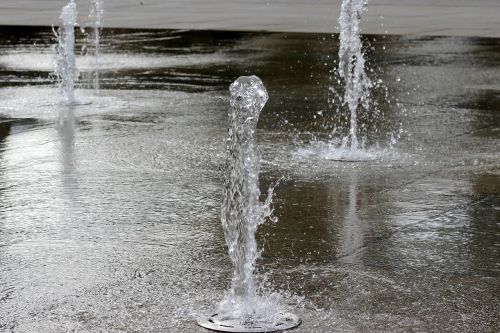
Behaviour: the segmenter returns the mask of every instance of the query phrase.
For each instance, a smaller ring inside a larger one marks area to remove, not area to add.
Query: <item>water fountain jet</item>
[[[103,0],[91,0],[91,8],[89,18],[93,26],[92,25],[93,30],[92,39],[94,54],[94,64],[93,83],[94,89],[98,92],[100,87],[99,76],[99,64],[100,42],[100,38],[102,26],[102,17],[104,12],[103,5]]]
[[[338,73],[340,78],[344,79],[345,83],[345,87],[343,103],[348,105],[350,113],[350,126],[349,131],[350,149],[355,150],[359,148],[359,144],[357,132],[357,110],[361,104],[367,109],[369,103],[371,83],[365,72],[365,62],[362,50],[362,43],[360,33],[360,22],[363,12],[366,10],[367,0],[345,0],[342,2],[341,13],[339,19],[340,35],[339,62]],[[344,146],[348,143],[344,141]]]
[[[274,301],[258,295],[253,275],[256,260],[259,255],[255,235],[257,228],[273,213],[270,207],[274,187],[269,188],[267,200],[262,204],[259,200],[260,192],[258,184],[259,180],[260,159],[256,142],[256,129],[260,113],[268,98],[268,94],[261,80],[257,76],[241,77],[230,86],[229,134],[227,139],[228,153],[228,161],[223,195],[221,219],[229,252],[230,259],[234,267],[233,276],[230,289],[218,307],[217,313],[198,322],[200,326],[213,330],[227,332],[272,332],[290,329],[299,325],[301,321],[296,315],[282,312]]]
[[[343,0],[340,15],[338,20],[340,31],[340,45],[338,54],[339,60],[339,64],[337,69],[338,77],[344,81],[344,92],[342,98],[342,104],[347,105],[350,115],[349,133],[341,140],[340,147],[336,147],[335,143],[328,143],[328,149],[329,153],[324,154],[325,159],[340,161],[352,162],[369,161],[375,158],[373,153],[364,149],[358,138],[358,112],[361,108],[368,110],[370,103],[370,89],[374,86],[365,72],[365,62],[362,47],[360,23],[363,13],[366,9],[368,0]]]
[[[78,104],[75,94],[75,82],[78,80],[79,72],[76,66],[74,47],[75,49],[75,34],[74,29],[76,24],[77,14],[77,9],[75,1],[71,0],[68,4],[64,6],[59,17],[60,22],[60,26],[55,34],[57,38],[58,42],[56,46],[56,66],[55,73],[59,86],[59,91],[62,103],[67,105]]]

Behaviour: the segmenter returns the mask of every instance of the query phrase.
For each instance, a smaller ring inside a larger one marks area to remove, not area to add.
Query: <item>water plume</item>
[[[238,332],[268,332],[284,330],[299,325],[301,321],[294,315],[281,312],[280,295],[276,293],[264,296],[259,295],[254,277],[255,263],[260,254],[258,250],[255,236],[258,226],[264,223],[272,214],[271,206],[274,186],[269,187],[267,199],[263,203],[259,201],[260,194],[259,183],[260,158],[256,141],[256,130],[260,113],[268,99],[268,94],[261,80],[257,76],[241,77],[230,86],[230,94],[229,125],[227,143],[228,156],[221,212],[221,218],[230,259],[234,268],[230,289],[218,306],[217,313],[208,319],[198,322],[201,326],[219,331]]]
[[[79,72],[76,66],[75,55],[75,28],[77,17],[77,7],[75,1],[71,0],[67,5],[63,7],[62,11],[59,17],[60,23],[58,30],[54,32],[57,38],[56,53],[56,68],[54,73],[57,78],[60,97],[63,104],[76,104],[77,100],[75,94],[75,84],[79,76]]]
[[[93,86],[96,91],[99,91],[100,87],[99,76],[99,63],[100,45],[100,41],[102,26],[102,20],[104,12],[104,5],[103,0],[91,0],[91,4],[89,16],[89,19],[92,25],[92,29],[93,31],[91,40],[93,48],[93,56],[94,60],[93,67]]]
[[[340,29],[340,46],[338,54],[339,58],[338,75],[345,83],[345,88],[343,96],[343,104],[348,106],[350,113],[350,123],[349,134],[342,143],[342,148],[349,146],[351,150],[356,150],[360,148],[357,130],[357,114],[360,107],[369,108],[370,90],[373,86],[371,81],[365,73],[365,60],[363,54],[362,47],[360,23],[363,12],[366,10],[367,0],[343,0],[341,9],[341,13],[338,21]]]

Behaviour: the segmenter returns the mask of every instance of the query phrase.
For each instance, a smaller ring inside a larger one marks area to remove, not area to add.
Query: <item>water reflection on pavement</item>
[[[391,154],[370,162],[344,163],[302,156],[298,150],[311,148],[311,142],[328,140],[335,128],[338,136],[346,131],[346,112],[329,103],[330,72],[339,45],[329,35],[284,33],[257,33],[106,29],[103,50],[106,62],[101,67],[101,94],[86,89],[85,71],[77,93],[93,101],[88,105],[70,108],[54,105],[56,91],[48,78],[51,31],[45,28],[0,27],[0,201],[0,332],[99,332],[204,331],[196,326],[193,318],[210,310],[228,287],[231,271],[219,218],[224,169],[228,84],[242,74],[260,75],[271,97],[261,116],[258,133],[262,156],[262,191],[282,175],[286,178],[276,190],[274,205],[278,223],[261,227],[258,234],[263,253],[257,267],[264,287],[281,292],[289,306],[304,319],[297,332],[453,332],[458,331],[495,332],[499,325],[500,215],[500,41],[493,39],[426,37],[366,37],[372,44],[367,53],[368,62],[389,90],[373,92],[383,114],[360,116],[367,144],[376,149],[390,149]],[[399,142],[391,149],[390,136],[400,133]]]

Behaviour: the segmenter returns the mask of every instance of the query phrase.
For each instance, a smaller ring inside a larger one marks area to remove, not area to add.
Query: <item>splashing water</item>
[[[256,260],[260,254],[257,248],[255,234],[259,225],[263,224],[266,219],[276,220],[272,215],[271,204],[275,185],[271,185],[264,203],[260,202],[259,178],[260,158],[256,142],[256,129],[260,113],[268,99],[268,94],[261,80],[256,76],[244,76],[237,79],[230,87],[229,126],[227,144],[228,155],[226,176],[221,209],[221,218],[230,259],[234,267],[231,287],[217,307],[217,313],[198,321],[200,326],[216,331],[231,332],[269,332],[282,331],[300,325],[301,321],[296,315],[283,312],[280,302],[281,295],[275,292],[264,296],[260,294],[253,277]]]
[[[234,266],[234,271],[230,290],[221,304],[219,310],[221,314],[240,317],[247,315],[254,314],[256,290],[253,275],[254,268],[258,253],[255,235],[257,228],[272,213],[270,206],[273,193],[271,188],[268,194],[268,198],[264,204],[259,202],[260,191],[258,185],[259,180],[260,158],[256,143],[256,128],[260,113],[268,98],[267,92],[260,79],[254,75],[249,77],[241,77],[230,86],[229,134],[227,139],[228,151],[228,161],[226,178],[222,204],[222,223],[231,261]]]
[[[94,90],[99,91],[100,86],[99,79],[99,64],[100,42],[100,38],[102,26],[102,19],[104,12],[103,4],[103,0],[91,0],[91,9],[89,15],[89,19],[93,26],[93,31],[92,40],[94,51],[94,61],[93,68],[94,66],[93,81]]]
[[[75,82],[78,80],[79,72],[76,66],[74,49],[75,47],[75,34],[74,29],[76,24],[77,12],[76,3],[72,0],[67,5],[63,7],[62,11],[59,17],[60,25],[56,33],[54,32],[57,38],[58,42],[56,46],[56,67],[55,74],[58,81],[61,100],[62,104],[76,104],[77,100],[75,94]]]
[[[382,115],[378,101],[372,99],[372,90],[382,91],[387,102],[391,104],[388,90],[381,80],[372,81],[365,72],[365,63],[360,25],[362,14],[366,9],[368,0],[343,0],[340,15],[338,20],[340,32],[339,37],[338,66],[336,72],[339,84],[343,82],[343,92],[339,93],[333,85],[328,88],[335,95],[332,101],[337,100],[342,107],[346,106],[350,114],[349,131],[347,135],[340,138],[336,136],[337,127],[330,134],[330,138],[326,143],[314,138],[309,146],[298,149],[297,156],[308,159],[313,158],[345,162],[354,162],[379,161],[384,160],[388,161],[400,158],[398,153],[393,149],[402,130],[398,130],[397,138],[391,133],[387,144],[376,143],[369,146],[366,138],[358,139],[358,113],[363,110],[365,115],[370,115],[369,124],[373,125],[377,118]],[[359,127],[366,130],[366,124]],[[341,106],[338,110],[340,115]],[[396,106],[400,104],[396,101]]]
[[[362,42],[360,36],[360,22],[363,12],[366,10],[367,0],[343,0],[341,9],[341,13],[338,21],[340,28],[340,39],[339,60],[338,74],[345,82],[345,89],[343,99],[343,104],[348,106],[350,113],[350,124],[349,135],[342,143],[342,148],[350,147],[351,150],[356,150],[360,148],[357,133],[357,113],[361,104],[367,110],[369,106],[370,90],[373,87],[372,83],[365,73],[365,61],[362,50]]]
[[[260,158],[256,142],[256,129],[260,113],[268,99],[268,94],[261,80],[256,76],[244,76],[237,79],[230,87],[229,126],[227,144],[228,156],[226,176],[221,211],[221,218],[230,259],[234,267],[230,290],[226,294],[223,300],[218,304],[217,313],[206,319],[198,321],[199,325],[216,331],[239,332],[269,332],[280,331],[297,326],[302,322],[297,316],[283,312],[280,303],[281,296],[278,292],[263,296],[259,295],[253,275],[256,260],[260,254],[258,250],[255,235],[258,226],[269,218],[275,222],[277,218],[272,218],[271,203],[275,184],[269,188],[267,198],[264,203],[260,202],[259,178]]]

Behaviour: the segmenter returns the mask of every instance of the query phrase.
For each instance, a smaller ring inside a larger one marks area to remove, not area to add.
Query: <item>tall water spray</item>
[[[228,153],[228,162],[222,204],[222,213],[221,218],[230,257],[234,270],[231,287],[227,297],[223,302],[223,306],[228,305],[232,312],[235,307],[250,305],[255,294],[255,287],[253,277],[254,268],[258,253],[255,235],[257,228],[270,213],[269,203],[272,194],[267,197],[266,204],[259,203],[260,190],[258,186],[260,163],[259,153],[257,149],[255,132],[260,113],[268,98],[267,92],[260,79],[255,76],[241,77],[230,86],[229,132],[227,141]],[[244,312],[250,309],[240,309]]]
[[[94,53],[93,55],[94,59],[93,64],[94,69],[93,74],[93,84],[94,88],[98,91],[100,87],[99,76],[99,64],[100,42],[100,38],[102,26],[102,19],[104,12],[103,4],[103,0],[91,0],[90,8],[89,19],[92,25],[93,31],[92,38],[91,38],[93,46]]]
[[[287,329],[299,325],[300,321],[296,316],[280,312],[279,306],[271,300],[258,296],[253,274],[259,253],[255,236],[257,229],[273,213],[270,207],[273,194],[273,186],[269,187],[267,199],[264,203],[260,202],[259,178],[260,158],[256,142],[256,129],[260,113],[269,97],[261,80],[257,76],[241,77],[230,86],[229,128],[227,141],[228,159],[221,211],[221,218],[230,259],[234,268],[230,289],[218,307],[218,313],[205,320],[198,322],[201,326],[219,331],[238,332],[270,332]]]
[[[357,122],[357,112],[361,105],[366,110],[369,106],[370,90],[372,83],[365,73],[365,61],[362,50],[360,22],[363,13],[366,9],[368,0],[343,0],[341,9],[341,13],[338,21],[340,29],[340,37],[339,60],[338,75],[345,81],[345,89],[342,102],[348,106],[350,113],[350,123],[349,136],[344,139],[343,146],[350,144],[351,151],[359,148]]]
[[[78,80],[79,72],[76,66],[75,55],[74,51],[75,45],[75,34],[74,29],[76,24],[77,12],[76,3],[72,0],[67,5],[63,7],[62,11],[59,17],[60,24],[56,34],[58,41],[56,47],[56,67],[55,74],[58,81],[60,94],[62,103],[67,104],[74,104],[77,102],[75,94],[75,82]]]

